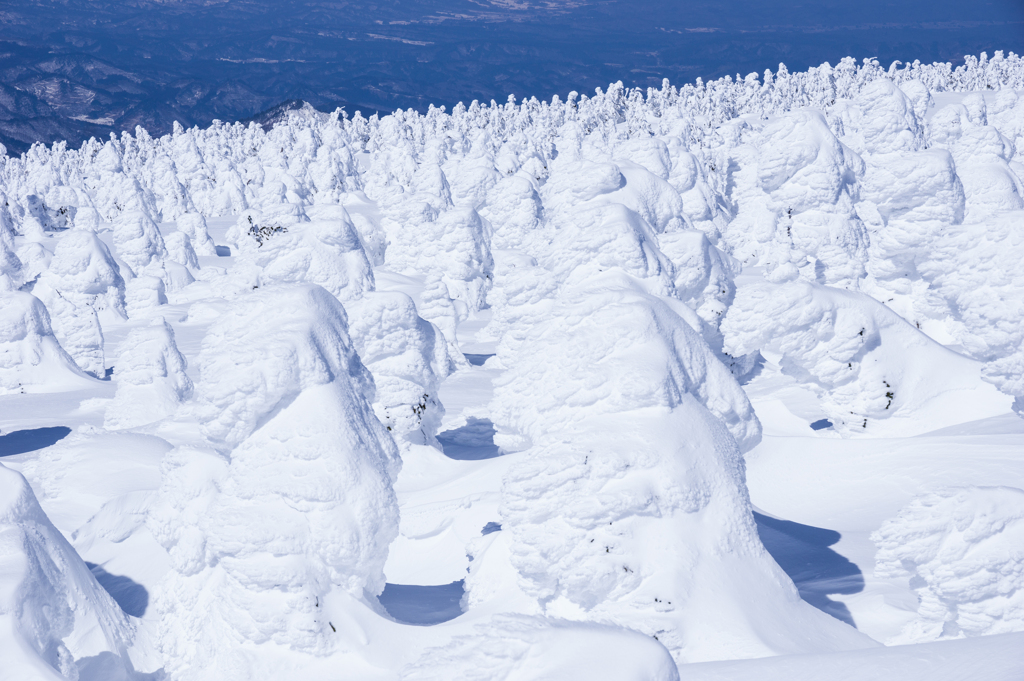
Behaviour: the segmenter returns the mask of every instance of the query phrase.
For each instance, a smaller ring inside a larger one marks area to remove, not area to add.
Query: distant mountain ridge
[[[316,0],[197,0],[112,2],[108,0],[9,0],[0,7],[0,142],[15,155],[38,141],[68,140],[69,145],[142,126],[155,135],[168,133],[176,120],[186,127],[249,119],[291,100],[304,100],[317,109],[389,113],[398,108],[425,111],[430,106],[535,96],[544,100],[574,90],[585,93],[621,79],[627,87],[660,87],[664,77],[677,84],[774,69],[783,61],[794,70],[851,55],[874,56],[884,64],[911,56],[922,60],[960,63],[962,55],[998,50],[1024,52],[1024,6],[1017,0],[997,0],[967,8],[955,0],[907,0],[895,7],[876,1],[855,5],[804,5],[801,0],[779,0],[769,6],[746,0],[646,0],[639,6],[626,0],[515,2],[508,0],[406,0],[357,5]]]

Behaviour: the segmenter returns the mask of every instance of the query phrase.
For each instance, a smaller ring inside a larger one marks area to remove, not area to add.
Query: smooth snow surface
[[[0,679],[511,679],[935,679],[1024,677],[1024,315],[1024,67],[1014,54],[960,68],[916,64],[887,72],[870,63],[640,92],[613,85],[593,96],[365,117],[297,110],[273,129],[220,124],[154,139],[146,133],[0,158],[0,536]]]

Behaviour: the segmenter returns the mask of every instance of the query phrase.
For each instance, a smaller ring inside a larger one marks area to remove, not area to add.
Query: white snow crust
[[[272,128],[220,122],[155,138],[142,129],[71,149],[61,143],[0,160],[0,679],[482,679],[877,678],[878,669],[930,681],[989,664],[998,679],[1024,676],[1019,636],[1024,629],[1024,291],[1024,60],[998,52],[950,64],[853,62],[637,91],[613,84],[592,94],[373,115],[297,109]]]

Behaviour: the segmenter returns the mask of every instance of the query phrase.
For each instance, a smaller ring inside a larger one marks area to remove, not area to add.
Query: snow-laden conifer
[[[162,585],[156,603],[161,619],[161,641],[170,673],[181,679],[240,679],[261,670],[290,667],[359,645],[358,618],[371,614],[367,601],[384,588],[383,564],[398,527],[398,510],[392,485],[399,467],[398,452],[390,436],[373,414],[374,384],[349,341],[345,311],[332,295],[316,285],[265,287],[239,298],[207,334],[199,360],[196,414],[212,449],[178,448],[165,459],[159,507],[151,516],[150,527],[171,557],[171,570]],[[238,646],[238,640],[248,640],[256,646]]]
[[[193,383],[186,373],[187,362],[177,348],[172,327],[163,318],[158,318],[151,325],[135,328],[122,342],[114,367],[114,380],[117,384],[117,391],[113,400],[107,407],[103,424],[108,428],[129,428],[153,422],[174,414],[180,404],[192,396]]]
[[[1024,588],[1020,576],[1024,570],[1024,557],[1019,548],[1024,540],[1024,490],[1008,487],[957,487],[921,495],[905,506],[896,517],[886,521],[871,537],[877,546],[875,573],[882,577],[907,579],[918,597],[917,614],[891,643],[907,643],[1019,631],[1024,627]]]
[[[44,304],[36,297],[23,291],[0,293],[0,390],[5,394],[15,394],[28,392],[48,392],[85,387],[90,383],[88,378],[64,349],[53,335],[49,314]]]

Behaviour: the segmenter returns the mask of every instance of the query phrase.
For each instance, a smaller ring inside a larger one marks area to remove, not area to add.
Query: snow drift
[[[651,638],[623,629],[598,625],[520,616],[502,616],[477,628],[472,635],[462,637],[444,648],[432,649],[418,662],[403,670],[402,681],[424,681],[441,678],[457,678],[469,681],[523,681],[540,678],[553,678],[576,681],[598,678],[612,678],[624,681],[675,681],[680,678],[675,664],[664,648]]]

